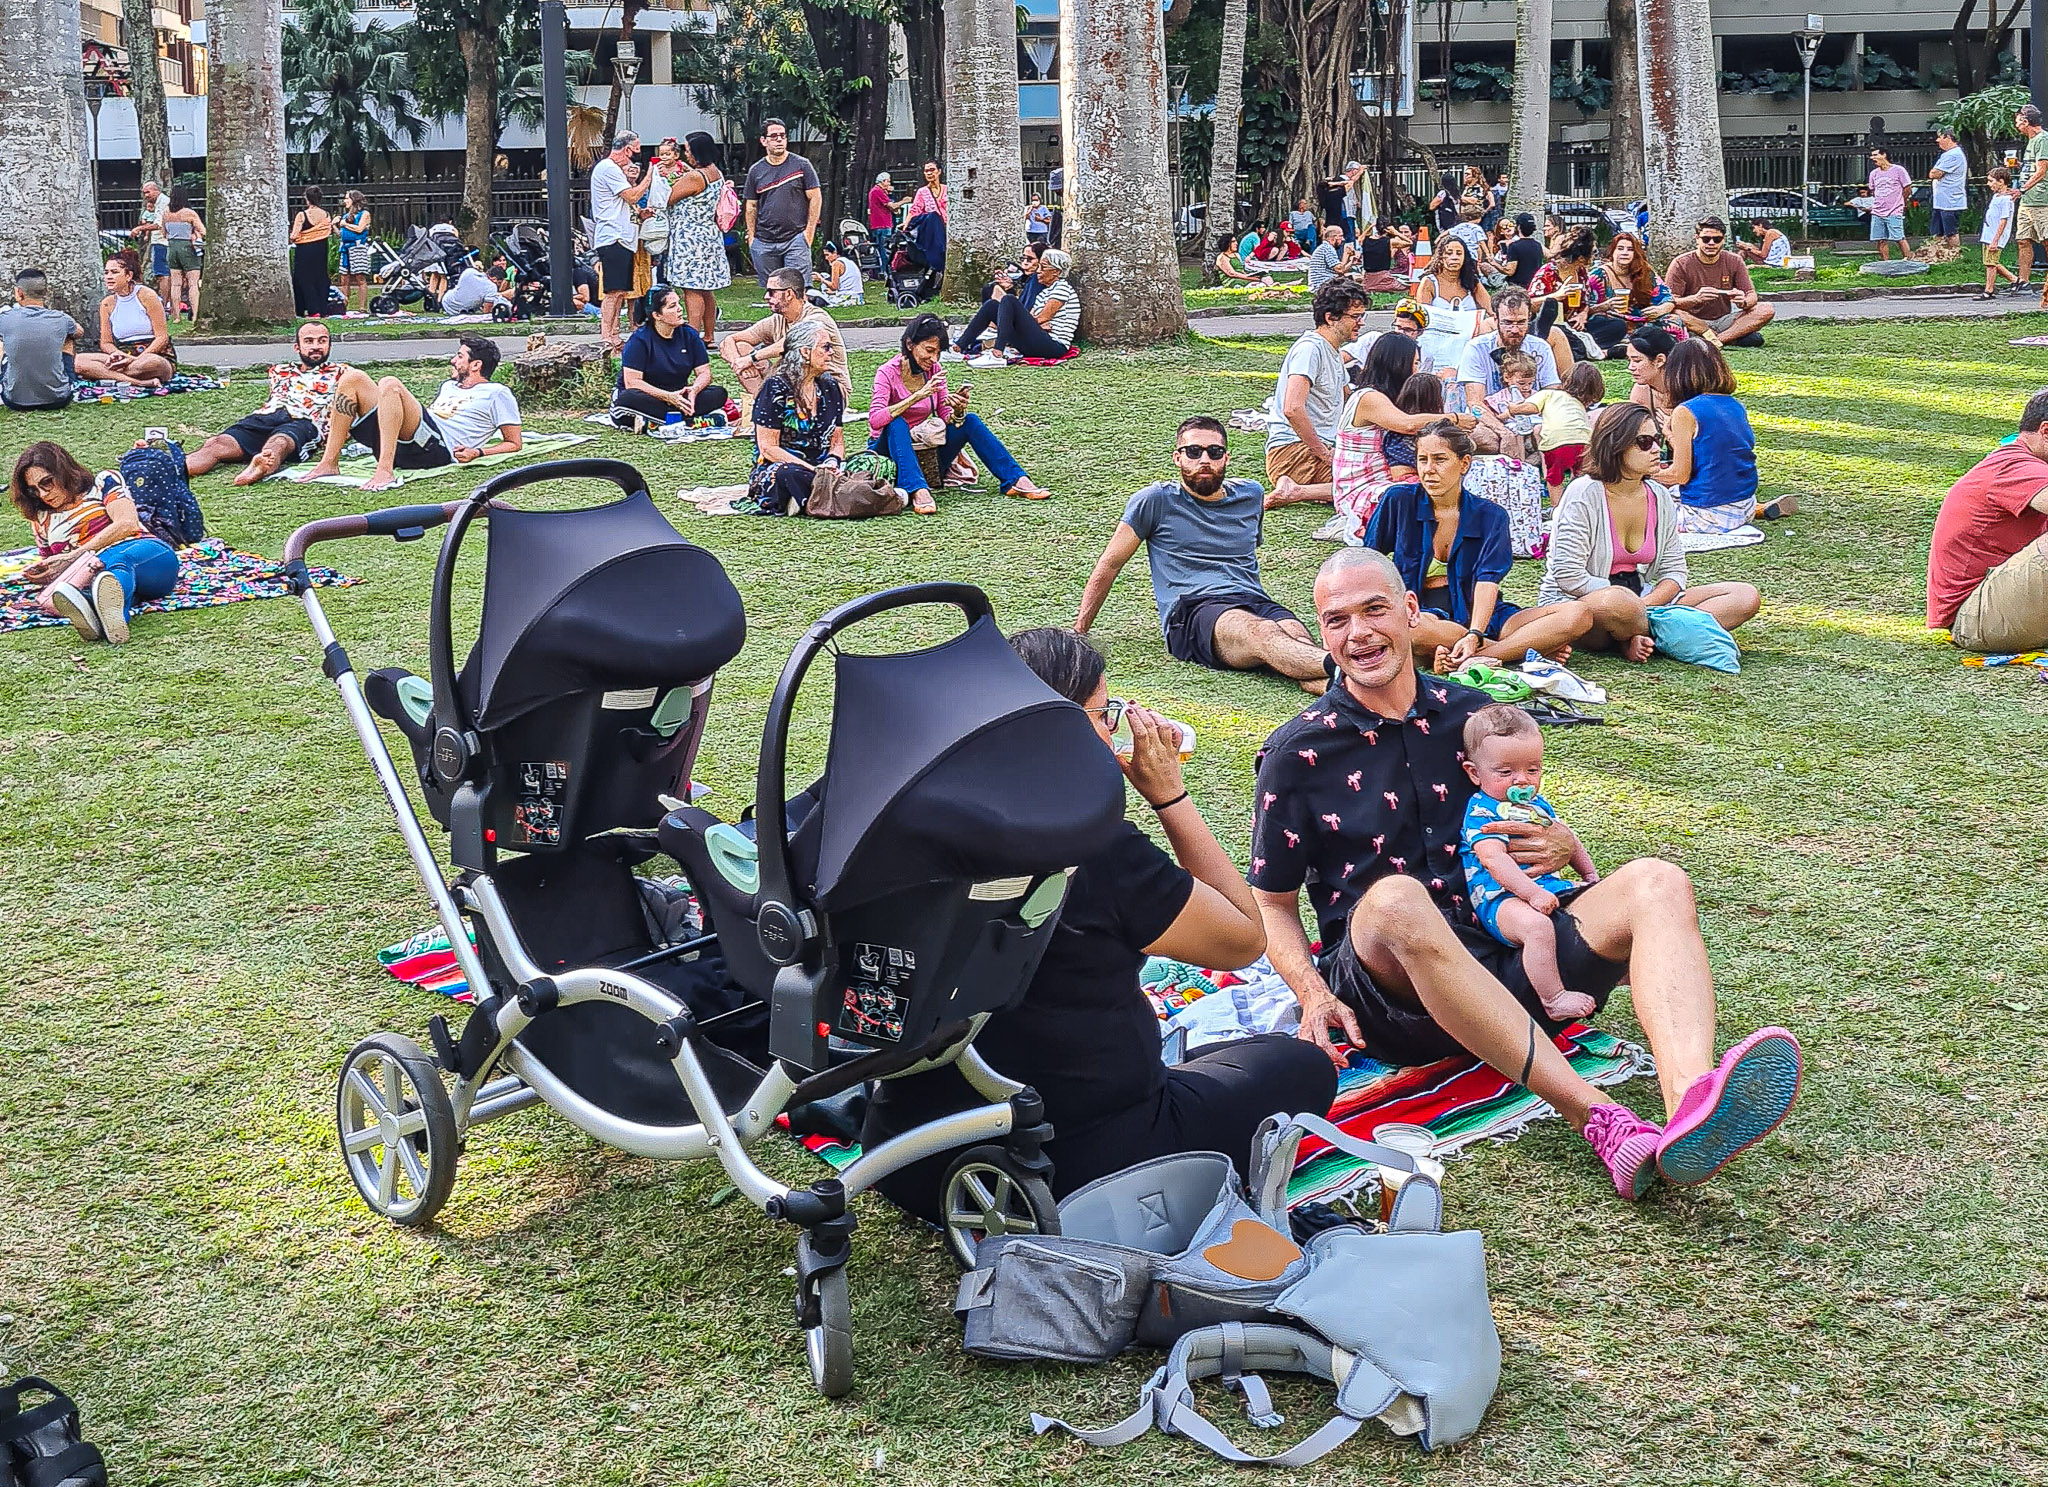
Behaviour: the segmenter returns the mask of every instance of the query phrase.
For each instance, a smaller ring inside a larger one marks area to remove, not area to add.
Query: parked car
[[[1728,199],[1728,214],[1732,222],[1747,222],[1759,220],[1776,221],[1799,217],[1801,213],[1801,193],[1795,189],[1770,188],[1731,192]],[[1816,214],[1829,210],[1832,205],[1816,194],[1807,198],[1810,211]]]
[[[1618,231],[1638,231],[1637,215],[1633,204],[1626,207],[1602,207],[1593,202],[1574,197],[1548,196],[1545,202],[1545,212],[1556,217],[1568,226],[1584,225],[1593,228],[1597,235],[1611,236]]]

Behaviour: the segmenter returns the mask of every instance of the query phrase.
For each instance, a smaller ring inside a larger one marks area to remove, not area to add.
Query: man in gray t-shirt
[[[1332,467],[1335,441],[1349,386],[1340,348],[1357,338],[1370,297],[1355,280],[1341,276],[1328,280],[1314,294],[1311,311],[1314,328],[1299,337],[1283,359],[1268,412],[1265,470],[1270,487],[1269,506],[1310,501],[1328,503],[1332,498]]]
[[[750,252],[759,283],[765,294],[768,277],[775,269],[788,267],[803,272],[807,284],[813,269],[811,253],[822,205],[820,182],[815,168],[805,157],[789,152],[787,126],[779,119],[766,120],[761,141],[766,156],[749,167],[741,193]]]
[[[1270,597],[1262,587],[1257,556],[1265,505],[1262,487],[1254,480],[1228,480],[1227,433],[1217,419],[1198,415],[1181,423],[1173,456],[1181,479],[1154,483],[1135,493],[1087,583],[1074,628],[1084,635],[1097,617],[1117,576],[1143,541],[1147,548],[1154,594],[1168,651],[1174,658],[1223,670],[1270,670],[1320,694],[1325,683],[1325,652],[1291,611]]]
[[[0,402],[17,411],[49,410],[68,406],[73,394],[75,341],[84,331],[69,314],[46,307],[47,277],[41,269],[22,269],[16,276],[13,306],[0,311]]]

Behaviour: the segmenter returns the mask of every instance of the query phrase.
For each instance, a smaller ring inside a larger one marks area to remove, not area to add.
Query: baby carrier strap
[[[1346,1385],[1361,1365],[1370,1373],[1372,1366],[1304,1331],[1274,1324],[1229,1322],[1190,1332],[1178,1339],[1165,1364],[1146,1385],[1138,1409],[1123,1420],[1098,1430],[1079,1429],[1060,1420],[1032,1414],[1034,1432],[1061,1429],[1094,1446],[1118,1446],[1137,1439],[1155,1426],[1167,1435],[1181,1435],[1235,1464],[1298,1467],[1311,1464],[1349,1439],[1372,1414],[1355,1414]],[[1339,1386],[1339,1413],[1285,1452],[1262,1456],[1243,1452],[1200,1412],[1193,1399],[1193,1383],[1216,1377],[1245,1397],[1248,1417],[1258,1428],[1276,1428],[1285,1418],[1274,1410],[1263,1382],[1254,1370],[1305,1373]]]
[[[1418,1172],[1413,1158],[1404,1152],[1350,1135],[1320,1115],[1305,1113],[1269,1116],[1254,1136],[1250,1162],[1250,1199],[1263,1220],[1285,1232],[1287,1227],[1287,1189],[1294,1171],[1299,1147],[1304,1135],[1313,1135],[1339,1151],[1381,1167],[1412,1174],[1402,1185],[1386,1226],[1391,1233],[1440,1231],[1443,1216],[1440,1186],[1429,1174]]]

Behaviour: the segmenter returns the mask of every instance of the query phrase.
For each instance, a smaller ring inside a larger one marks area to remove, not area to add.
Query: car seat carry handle
[[[958,607],[969,626],[994,614],[987,594],[975,585],[958,582],[929,582],[901,586],[852,600],[829,611],[808,628],[795,647],[778,680],[765,718],[757,785],[756,805],[759,882],[757,926],[764,952],[777,965],[791,965],[801,959],[816,928],[795,903],[788,862],[786,755],[789,729],[796,695],[812,662],[841,632],[881,614],[915,606],[934,605]]]
[[[478,487],[470,499],[477,503],[487,503],[529,485],[560,480],[584,478],[612,482],[629,496],[645,492],[648,487],[644,477],[631,463],[613,458],[590,457],[537,462],[506,471],[491,478]]]

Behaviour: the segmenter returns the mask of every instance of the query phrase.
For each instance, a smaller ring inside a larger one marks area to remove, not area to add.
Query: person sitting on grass
[[[26,583],[49,586],[42,597],[49,610],[67,621],[84,639],[119,644],[129,639],[129,617],[133,604],[163,597],[177,587],[181,563],[173,547],[144,530],[134,502],[118,471],[91,472],[58,443],[43,441],[30,445],[15,461],[9,494],[17,511],[33,528],[38,558],[19,575]]]
[[[1679,1185],[1704,1182],[1782,1123],[1796,1096],[1803,1058],[1796,1038],[1782,1028],[1761,1028],[1714,1060],[1715,993],[1690,881],[1680,867],[1650,858],[1624,863],[1569,895],[1551,915],[1561,984],[1602,1006],[1616,985],[1627,981],[1662,1088],[1664,1123],[1646,1121],[1579,1076],[1552,1040],[1563,1026],[1544,1011],[1523,955],[1474,924],[1458,848],[1473,782],[1464,770],[1464,724],[1492,698],[1416,671],[1418,604],[1393,563],[1370,549],[1343,549],[1325,562],[1314,587],[1319,626],[1339,674],[1326,695],[1273,733],[1259,755],[1249,879],[1265,922],[1268,959],[1301,1001],[1301,1036],[1345,1067],[1350,1047],[1385,1063],[1414,1066],[1454,1057],[1475,1057],[1545,1101],[1588,1139],[1623,1199],[1639,1199],[1659,1175]],[[1558,822],[1498,822],[1514,862],[1532,878],[1559,871],[1571,861],[1575,840]],[[1324,951],[1313,959],[1300,908],[1306,890]]]
[[[782,339],[783,355],[775,371],[764,380],[754,403],[754,431],[757,459],[748,479],[748,495],[757,514],[778,516],[801,514],[806,507],[816,471],[824,465],[843,466],[845,395],[831,369],[831,343],[818,321],[806,317],[790,324]]]
[[[1402,334],[1381,334],[1367,351],[1361,371],[1362,384],[1347,403],[1336,434],[1332,471],[1332,498],[1336,511],[1350,519],[1342,531],[1345,540],[1358,541],[1389,486],[1414,480],[1414,440],[1422,431],[1445,419],[1442,379],[1421,367],[1418,342]],[[1467,433],[1477,426],[1477,416],[1462,411],[1449,420]]]
[[[1358,249],[1345,241],[1342,225],[1331,225],[1322,229],[1322,241],[1309,256],[1307,267],[1307,287],[1312,295],[1333,277],[1351,274],[1361,266]]]
[[[828,307],[861,306],[864,302],[864,288],[858,264],[849,256],[843,253],[838,242],[827,240],[822,248],[825,267],[814,275],[818,287],[813,293],[813,303],[821,302]]]
[[[1249,272],[1241,266],[1236,243],[1227,234],[1216,238],[1217,250],[1215,260],[1216,271],[1220,279],[1236,283],[1252,284],[1262,287],[1273,287],[1274,281],[1270,274]]]
[[[999,302],[991,353],[973,358],[968,364],[980,368],[995,368],[1024,357],[1050,361],[1064,358],[1071,348],[1081,315],[1081,303],[1078,293],[1067,276],[1073,267],[1070,255],[1062,249],[1048,248],[1040,254],[1037,276],[1040,287],[1028,310],[1020,296],[1008,296]]]
[[[510,389],[489,380],[501,357],[496,343],[483,335],[464,335],[450,363],[451,375],[427,407],[394,375],[374,382],[361,369],[347,369],[335,387],[326,448],[319,464],[295,478],[309,481],[338,474],[342,451],[352,438],[376,451],[376,469],[362,489],[378,492],[399,485],[398,470],[433,470],[519,450],[524,443],[518,403]]]
[[[1010,644],[1050,689],[1087,711],[1104,749],[1116,750],[1119,725],[1127,722],[1131,753],[1117,756],[1130,785],[1156,817],[1165,850],[1134,821],[1126,821],[1110,844],[1075,867],[1061,910],[1058,931],[1018,1005],[990,1017],[974,1048],[997,1071],[1038,1091],[1055,1137],[1046,1147],[1055,1199],[1136,1163],[1183,1151],[1222,1151],[1242,1174],[1256,1130],[1274,1111],[1326,1112],[1336,1093],[1335,1069],[1318,1051],[1285,1034],[1268,1033],[1205,1047],[1171,1068],[1160,1059],[1160,1028],[1138,980],[1148,954],[1216,968],[1242,968],[1259,958],[1265,941],[1257,902],[1189,794],[1172,722],[1147,709],[1111,696],[1103,657],[1085,638],[1050,627],[1014,633]],[[860,1137],[868,1149],[952,1111],[984,1103],[953,1066],[878,1084]],[[939,1222],[944,1174],[955,1153],[942,1152],[881,1180],[881,1192],[911,1213]]]
[[[1676,345],[1664,360],[1662,380],[1672,408],[1660,431],[1670,454],[1654,478],[1678,488],[1682,531],[1700,534],[1724,534],[1757,519],[1776,520],[1798,510],[1797,496],[1787,493],[1766,502],[1759,502],[1754,433],[1743,405],[1735,396],[1736,380],[1718,346],[1696,338]]]
[[[1510,286],[1502,290],[1494,301],[1495,330],[1474,336],[1467,344],[1459,363],[1456,379],[1464,385],[1464,405],[1480,417],[1473,441],[1482,452],[1521,458],[1522,438],[1489,402],[1506,389],[1505,358],[1517,354],[1530,358],[1535,368],[1529,391],[1557,386],[1560,377],[1552,349],[1542,337],[1530,335],[1533,307],[1525,290]]]
[[[1683,539],[1682,506],[1676,489],[1658,480],[1658,444],[1647,409],[1625,402],[1604,410],[1584,451],[1587,472],[1564,489],[1554,515],[1538,605],[1578,605],[1590,612],[1592,622],[1578,642],[1589,649],[1618,651],[1627,661],[1642,662],[1652,655],[1649,608],[1672,604],[1703,609],[1730,632],[1758,614],[1762,600],[1756,587],[1742,582],[1690,584]]]
[[[996,477],[1005,494],[1037,500],[1051,495],[1032,481],[997,436],[979,416],[967,410],[968,386],[949,393],[940,356],[947,343],[946,323],[935,314],[923,313],[913,318],[902,333],[899,354],[884,362],[875,373],[869,414],[870,450],[888,455],[896,466],[896,483],[915,514],[935,514],[936,505],[917,456],[913,433],[918,425],[936,417],[947,424],[938,467],[949,470],[964,447],[973,449]]]
[[[680,291],[659,285],[646,294],[646,321],[628,338],[621,355],[621,371],[611,399],[614,414],[662,424],[675,413],[686,419],[705,417],[722,424],[728,399],[725,388],[712,384],[709,353],[699,333],[686,322],[686,308]]]
[[[842,336],[827,310],[806,300],[805,274],[799,269],[784,268],[772,271],[767,277],[765,295],[772,313],[743,330],[730,334],[719,343],[719,351],[747,396],[757,396],[767,378],[776,370],[787,348],[788,331],[795,323],[808,322],[817,326],[823,338],[828,358],[827,374],[839,385],[842,409],[851,398],[853,387]]]
[[[1447,420],[1425,427],[1416,442],[1417,481],[1387,489],[1364,532],[1364,545],[1388,554],[1420,608],[1409,631],[1419,659],[1449,672],[1474,658],[1495,662],[1519,659],[1530,649],[1562,661],[1592,624],[1592,616],[1576,604],[1552,604],[1523,609],[1501,598],[1500,586],[1513,564],[1509,517],[1503,508],[1464,488],[1476,449],[1472,437]]]
[[[1041,248],[1028,244],[1016,261],[1004,265],[983,288],[980,306],[941,356],[943,361],[964,362],[982,353],[981,338],[996,325],[1003,298],[1017,296],[1028,312],[1043,287],[1038,278]]]
[[[1167,650],[1177,660],[1221,670],[1268,670],[1319,693],[1325,683],[1325,654],[1296,615],[1265,592],[1256,553],[1263,533],[1264,495],[1256,480],[1228,480],[1227,431],[1216,418],[1197,414],[1180,424],[1173,456],[1179,480],[1154,482],[1134,494],[1087,582],[1074,625],[1077,634],[1087,635],[1120,572],[1143,542],[1147,548],[1153,590]]]
[[[163,302],[154,290],[141,283],[139,259],[133,249],[123,249],[107,260],[103,274],[108,293],[100,305],[100,342],[104,351],[79,353],[74,359],[78,377],[150,388],[161,386],[176,375],[177,352],[169,334]]]
[[[13,305],[0,312],[0,403],[17,412],[53,411],[68,407],[74,395],[76,342],[84,330],[72,316],[47,306],[48,280],[44,270],[30,267],[16,273]]]
[[[1546,485],[1553,505],[1557,502],[1566,483],[1578,474],[1593,428],[1593,411],[1605,396],[1605,383],[1599,369],[1592,362],[1577,362],[1560,387],[1540,389],[1501,410],[1508,415],[1535,415],[1539,421],[1534,433],[1538,448],[1542,454]]]
[[[1945,497],[1933,527],[1929,553],[1925,624],[1931,630],[1947,629],[1956,647],[1981,654],[2048,650],[2048,467],[2048,387],[2031,395],[2021,415],[2017,440],[1993,450],[1955,482]]]
[[[1341,276],[1326,282],[1311,300],[1312,329],[1299,336],[1282,360],[1268,418],[1265,467],[1269,488],[1267,506],[1305,502],[1331,502],[1334,446],[1349,384],[1341,348],[1356,339],[1369,304],[1369,295],[1350,279]]]
[[[473,259],[465,263],[459,276],[442,297],[442,311],[449,315],[487,313],[499,307],[512,309],[512,302],[498,282]]]
[[[268,371],[269,396],[260,407],[185,455],[187,476],[196,478],[223,464],[247,463],[232,481],[237,486],[252,485],[271,476],[324,439],[334,399],[343,377],[352,369],[345,364],[331,362],[331,332],[323,322],[309,319],[298,326],[293,340],[298,362],[273,364]]]
[[[1760,266],[1783,269],[1790,254],[1790,239],[1764,219],[1753,219],[1750,225],[1755,239],[1754,243],[1736,243],[1735,250],[1741,257]]]
[[[1774,319],[1774,307],[1761,303],[1740,255],[1726,250],[1728,228],[1723,219],[1711,215],[1698,222],[1695,249],[1673,259],[1664,275],[1680,319],[1690,331],[1719,346],[1761,347],[1764,343],[1760,330]]]

